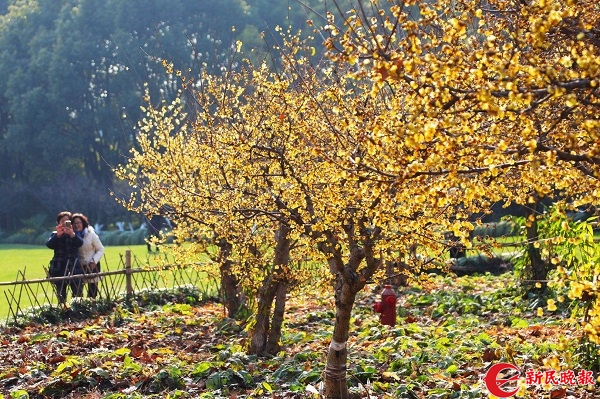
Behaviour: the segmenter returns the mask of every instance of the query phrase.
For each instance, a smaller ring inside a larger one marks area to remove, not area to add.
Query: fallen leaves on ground
[[[316,295],[303,292],[288,299],[283,342],[284,351],[272,358],[259,358],[245,353],[248,337],[244,323],[226,318],[222,305],[213,303],[199,305],[171,304],[130,311],[118,308],[111,314],[84,321],[54,325],[32,325],[22,328],[7,328],[0,339],[0,393],[10,397],[148,398],[155,397],[183,398],[192,397],[221,398],[290,398],[319,396],[327,350],[335,317],[332,299],[324,291]],[[573,355],[579,338],[578,326],[564,314],[542,318],[509,287],[515,283],[511,274],[497,277],[431,277],[412,287],[398,289],[397,326],[381,326],[372,307],[379,294],[371,287],[360,295],[356,304],[349,341],[348,381],[354,397],[391,398],[474,398],[489,397],[482,379],[490,365],[501,361],[515,364],[521,369],[546,370],[551,365],[576,371],[581,366]],[[592,387],[529,385],[518,394],[524,398],[592,398]]]

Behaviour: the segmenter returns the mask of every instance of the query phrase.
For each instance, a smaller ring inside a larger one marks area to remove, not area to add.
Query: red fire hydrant
[[[376,312],[380,313],[380,322],[385,325],[395,326],[396,318],[396,294],[390,285],[385,285],[384,289],[381,295],[381,300],[374,303],[373,307]]]

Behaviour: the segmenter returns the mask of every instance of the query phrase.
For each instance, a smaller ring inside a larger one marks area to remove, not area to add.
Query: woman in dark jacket
[[[71,212],[63,211],[58,214],[56,219],[57,221],[56,231],[52,233],[46,244],[47,247],[54,250],[54,255],[50,264],[50,277],[57,277],[79,275],[83,273],[78,261],[78,249],[83,245],[83,241],[80,237],[76,235],[71,224]],[[68,280],[63,280],[54,282],[56,289],[59,302],[66,303],[66,296],[67,286],[71,287],[73,297],[78,297],[82,296],[82,283],[81,278],[75,278]]]

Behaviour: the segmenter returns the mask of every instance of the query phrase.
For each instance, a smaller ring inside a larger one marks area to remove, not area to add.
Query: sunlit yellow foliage
[[[401,194],[409,194],[404,201],[410,204],[410,199],[436,206],[452,203],[447,197],[449,190],[456,190],[465,212],[475,211],[496,201],[529,204],[532,198],[558,194],[569,199],[569,206],[598,205],[600,174],[600,139],[597,86],[600,78],[600,35],[597,30],[600,6],[594,1],[493,1],[489,2],[441,0],[433,2],[416,2],[419,12],[413,7],[388,6],[387,2],[368,2],[382,14],[379,24],[371,24],[371,30],[378,40],[374,41],[360,28],[363,8],[352,11],[329,49],[330,58],[339,63],[363,58],[363,67],[354,71],[355,76],[372,79],[371,95],[386,98],[386,107],[373,119],[369,129],[373,138],[362,144],[366,155],[361,159],[361,166],[370,173],[377,171],[385,185],[402,187]],[[583,272],[571,277],[570,298],[595,298],[597,274]],[[564,259],[548,252],[548,246],[535,243],[552,265],[561,265]],[[465,234],[459,219],[450,228],[458,235]],[[418,180],[423,194],[406,189]],[[579,271],[590,270],[587,266],[579,265]],[[587,327],[591,337],[596,328]],[[600,322],[596,319],[590,325],[599,326]]]
[[[591,1],[448,0],[407,2],[363,1],[370,6],[328,16],[322,31],[330,60],[315,66],[310,45],[306,47],[295,37],[282,37],[283,44],[277,47],[283,61],[275,67],[245,65],[221,78],[204,75],[198,79],[197,92],[182,105],[150,107],[140,128],[139,146],[122,172],[140,188],[136,200],[147,213],[167,204],[183,219],[178,241],[214,230],[242,247],[256,229],[272,230],[274,221],[289,223],[298,256],[327,262],[338,283],[338,313],[335,342],[346,342],[352,297],[379,270],[385,256],[396,255],[416,241],[433,257],[444,249],[444,234],[447,230],[468,243],[471,213],[484,211],[494,202],[529,204],[531,198],[559,193],[574,206],[600,202],[600,138],[597,87],[600,76],[600,36],[597,31],[598,3]],[[590,290],[585,281],[573,285],[570,296],[579,297]],[[585,328],[593,337],[599,323]],[[371,15],[362,14],[365,9],[377,10]],[[190,115],[180,114],[185,105]]]
[[[343,32],[342,51],[329,54],[335,61],[364,58],[374,61],[355,73],[373,78],[376,94],[389,96],[389,105],[373,122],[374,139],[365,144],[367,154],[383,154],[383,159],[363,159],[363,165],[380,171],[384,177],[405,179],[418,174],[445,174],[458,178],[462,187],[490,182],[486,197],[492,199],[494,193],[506,194],[508,181],[514,188],[510,200],[520,200],[518,183],[540,193],[549,193],[556,188],[576,197],[581,204],[594,201],[590,187],[598,189],[599,131],[590,131],[586,126],[597,123],[594,89],[599,77],[598,36],[590,32],[597,4],[590,1],[579,1],[567,7],[564,2],[533,2],[530,7],[519,1],[488,2],[484,7],[472,1],[439,1],[435,3],[419,3],[420,18],[410,18],[413,8],[380,10],[381,15],[393,14],[396,24],[383,23],[376,26],[379,40],[373,43],[358,30],[360,14],[354,15],[345,22],[350,28]],[[389,132],[398,132],[394,138],[384,137]],[[579,179],[587,184],[572,184]],[[397,165],[404,160],[411,160],[403,165]],[[461,173],[452,176],[451,170]]]

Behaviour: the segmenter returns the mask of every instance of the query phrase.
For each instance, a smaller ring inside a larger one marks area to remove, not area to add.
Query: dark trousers
[[[153,237],[159,238],[158,232],[157,234],[150,234],[147,238],[146,240],[147,244],[147,248],[148,252],[152,252],[152,245],[150,241]],[[160,245],[156,244],[156,251],[159,252],[159,246]]]
[[[91,298],[96,298],[96,297],[98,293],[98,284],[94,282],[95,283],[88,283],[88,297]]]
[[[88,287],[87,292],[89,298],[96,298],[98,294],[98,281],[101,280],[97,277],[91,279],[92,281],[88,277],[85,281]],[[101,266],[99,261],[93,269],[90,265],[83,265],[83,269],[85,274],[101,273]]]
[[[78,269],[78,262],[74,259],[65,260],[63,259],[53,259],[50,268],[50,277],[64,277],[68,276],[72,278],[53,282],[55,286],[56,291],[59,303],[66,303],[67,292],[69,286],[73,297],[82,297],[83,283],[80,273],[82,272]]]
[[[82,279],[76,276],[72,276],[71,280],[65,280],[54,282],[56,289],[58,299],[60,303],[65,303],[66,301],[68,286],[72,293],[72,297],[81,297],[83,289]]]

